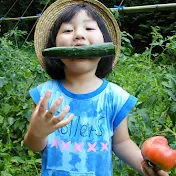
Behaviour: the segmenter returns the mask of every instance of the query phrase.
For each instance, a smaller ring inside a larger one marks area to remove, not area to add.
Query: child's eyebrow
[[[82,21],[86,23],[89,22],[94,22],[96,20],[90,19],[88,20],[87,20]]]
[[[87,20],[83,20],[83,23],[95,22],[95,20],[91,19],[85,19]],[[64,23],[68,24],[73,24],[73,22],[71,21],[67,22]]]

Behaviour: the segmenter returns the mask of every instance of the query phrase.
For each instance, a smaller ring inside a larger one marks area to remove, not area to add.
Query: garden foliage
[[[152,42],[145,50],[142,54],[136,53],[133,54],[133,48],[130,41],[134,38],[126,32],[122,32],[122,43],[121,52],[117,65],[107,79],[119,85],[138,98],[138,104],[130,114],[128,120],[129,126],[129,130],[131,137],[140,147],[144,140],[155,135],[162,135],[167,138],[171,147],[176,148],[176,67],[176,34],[171,36],[163,37],[159,27],[152,27]],[[0,176],[40,176],[41,161],[40,154],[32,152],[25,147],[23,143],[23,139],[32,113],[32,101],[29,96],[28,90],[42,82],[50,79],[41,68],[36,58],[33,48],[33,43],[29,42],[22,46],[23,37],[26,33],[18,30],[13,30],[0,38]],[[114,156],[114,176],[124,176],[139,175],[131,168]],[[160,47],[159,53],[153,51],[155,47]],[[176,176],[176,171],[172,169],[171,176]]]
[[[119,23],[121,31],[126,31],[133,36],[133,40],[131,40],[135,52],[139,53],[143,52],[145,47],[146,47],[151,43],[152,39],[150,34],[152,30],[151,31],[151,26],[160,26],[161,30],[163,36],[172,35],[176,29],[176,11],[159,11],[155,12],[155,11],[144,13],[120,13],[120,23]],[[0,18],[4,16],[13,18],[16,17],[20,17],[24,14],[23,16],[34,16],[41,13],[45,7],[47,7],[56,0],[33,0],[31,4],[31,0],[19,1],[7,0],[0,2]],[[119,10],[114,8],[114,5],[120,5],[123,1],[122,5],[125,7],[141,6],[148,5],[160,4],[175,3],[175,0],[135,0],[131,1],[113,0],[99,0],[109,8],[113,8],[117,12]],[[36,20],[30,20],[28,21],[22,20],[18,21],[3,21],[1,24],[0,37],[10,29],[14,29],[17,25],[19,30],[24,30],[32,34],[28,37],[33,40],[33,34],[34,30],[30,31],[35,24]],[[10,9],[15,2],[15,4],[11,10]],[[157,47],[154,49],[158,51]]]

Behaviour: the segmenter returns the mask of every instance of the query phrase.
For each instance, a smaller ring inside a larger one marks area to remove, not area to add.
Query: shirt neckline
[[[58,85],[61,91],[67,96],[74,99],[82,99],[80,100],[85,99],[89,99],[101,93],[106,87],[108,83],[109,82],[104,79],[101,80],[103,81],[102,84],[101,83],[100,87],[93,91],[89,93],[81,94],[77,94],[73,93],[64,87],[63,82],[62,84],[62,80],[60,80],[58,81]]]

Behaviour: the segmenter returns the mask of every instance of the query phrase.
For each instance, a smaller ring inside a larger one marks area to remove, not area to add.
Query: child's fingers
[[[45,93],[45,95],[42,99],[39,106],[38,113],[40,115],[44,114],[46,111],[46,110],[48,103],[50,97],[52,92],[49,90]]]
[[[144,163],[142,163],[144,174],[146,176],[159,176],[157,172],[158,171],[156,171],[149,166],[145,161]]]
[[[147,176],[160,176],[155,172],[152,170],[154,169],[148,168],[146,169],[145,167],[144,169],[143,172],[144,170],[144,175]]]
[[[166,172],[162,170],[152,169],[144,160],[142,163],[143,171],[145,176],[168,176],[170,175]]]
[[[159,170],[158,172],[159,176],[168,176],[170,175],[166,172],[162,170]]]
[[[41,97],[37,105],[35,106],[34,104],[35,111],[38,111],[42,100],[44,98]]]
[[[144,176],[150,176],[146,170],[144,168],[143,170]]]
[[[69,111],[70,107],[69,106],[65,106],[62,112],[57,116],[52,119],[52,124],[54,124],[54,125],[58,123],[63,120]]]
[[[74,116],[74,114],[70,114],[68,118],[64,120],[59,122],[60,123],[57,123],[55,127],[57,128],[55,129],[61,128],[65,126],[71,122]]]
[[[63,101],[62,97],[59,97],[54,103],[51,107],[47,112],[45,116],[47,120],[49,120],[53,117],[61,103],[62,103],[62,99]]]

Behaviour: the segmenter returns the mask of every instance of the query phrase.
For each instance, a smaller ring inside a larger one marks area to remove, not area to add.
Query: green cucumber
[[[43,56],[46,57],[57,57],[62,59],[67,58],[67,59],[72,58],[94,58],[101,57],[112,56],[116,54],[116,45],[115,45],[111,42],[106,42],[108,43],[98,44],[90,45],[80,46],[76,46],[58,47],[54,47],[45,49],[42,53]]]

